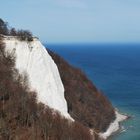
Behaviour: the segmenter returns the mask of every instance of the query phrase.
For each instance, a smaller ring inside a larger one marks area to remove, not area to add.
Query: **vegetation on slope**
[[[11,36],[15,36],[16,37],[21,41],[33,41],[33,36],[31,32],[27,30],[17,30],[14,28],[8,28],[8,23],[4,21],[0,18],[0,35]]]
[[[28,77],[26,74],[22,75],[15,69],[15,57],[13,56],[9,53],[5,51],[5,47],[2,41],[1,36],[0,39],[0,140],[56,140],[92,140],[90,132],[88,128],[77,122],[72,122],[62,117],[59,113],[40,103],[37,103],[36,98],[36,93],[30,90],[28,86]]]
[[[84,73],[80,70],[71,66],[64,60],[60,57],[54,53],[50,51],[49,52],[52,57],[57,65],[65,88],[65,96],[68,103],[68,110],[72,117],[77,121],[71,122],[64,118],[57,112],[42,104],[36,102],[36,93],[31,91],[28,86],[28,76],[19,74],[17,70],[14,68],[15,64],[15,57],[5,51],[1,38],[0,39],[0,140],[26,140],[24,139],[33,140],[92,140],[88,127],[93,129],[97,132],[104,132],[112,121],[115,119],[114,109],[111,104],[107,99],[86,77]],[[17,31],[13,28],[9,29],[7,23],[0,19],[0,35],[3,36],[3,35],[14,36],[21,40],[32,41],[32,34],[30,34],[28,39],[28,33],[22,30]]]
[[[87,79],[86,75],[80,70],[68,64],[66,61],[56,54],[48,50],[50,55],[51,55],[58,67],[62,81],[64,85],[65,89],[65,97],[67,101],[68,105],[68,109],[70,114],[75,120],[80,122],[86,126],[92,128],[98,132],[105,132],[111,122],[115,119],[115,116],[114,109],[108,99],[93,85],[91,81]]]

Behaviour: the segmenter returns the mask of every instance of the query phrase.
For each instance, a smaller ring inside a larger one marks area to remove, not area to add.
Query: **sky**
[[[1,18],[9,23],[9,25],[19,29],[28,29],[32,31],[35,36],[39,37],[42,42],[47,43],[115,43],[140,43],[140,0],[0,0],[0,18]]]

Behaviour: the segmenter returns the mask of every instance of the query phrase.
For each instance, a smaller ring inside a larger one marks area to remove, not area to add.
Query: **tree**
[[[15,28],[11,28],[10,33],[10,35],[15,36],[17,36],[17,32]]]
[[[0,34],[5,35],[7,35],[9,33],[8,28],[8,23],[3,21],[4,20],[0,19]]]
[[[30,91],[29,85],[28,82],[28,75],[26,74],[21,74],[17,72],[19,71],[15,69],[15,58],[12,53],[10,53],[6,52],[5,48],[5,44],[4,44],[2,39],[0,36],[0,140],[26,140],[24,139],[33,140],[79,140],[92,140],[89,129],[81,124],[80,124],[75,121],[73,122],[61,116],[61,114],[55,110],[52,109],[47,106],[40,103],[37,103],[36,97],[36,93],[34,91]],[[30,32],[22,31],[20,32],[23,38],[24,36],[27,41],[27,36],[31,36]]]
[[[33,41],[33,37],[31,36],[33,36],[31,32],[27,30],[19,30],[18,32],[17,30],[17,35],[21,41]]]

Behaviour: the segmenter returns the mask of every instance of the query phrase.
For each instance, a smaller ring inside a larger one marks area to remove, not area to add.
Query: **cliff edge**
[[[81,70],[74,67],[69,64],[62,58],[55,53],[49,50],[48,51],[49,53],[58,67],[60,74],[65,90],[65,97],[67,101],[68,105],[68,111],[71,116],[76,120],[80,122],[86,126],[93,129],[97,132],[105,132],[109,126],[115,119],[116,117],[114,109],[112,105],[108,99],[100,92],[86,76]]]

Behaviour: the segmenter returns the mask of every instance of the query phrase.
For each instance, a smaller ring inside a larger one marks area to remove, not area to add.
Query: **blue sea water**
[[[133,116],[133,118],[121,124],[127,130],[112,137],[111,136],[111,140],[140,140],[140,45],[136,44],[110,44],[106,45],[102,44],[101,45],[97,44],[89,45],[84,44],[82,45],[76,45],[73,44],[69,45],[49,45],[46,47],[56,52],[64,58],[71,64],[82,69],[98,88],[103,91],[105,95],[109,98],[113,105],[118,108],[121,112],[126,113]]]

